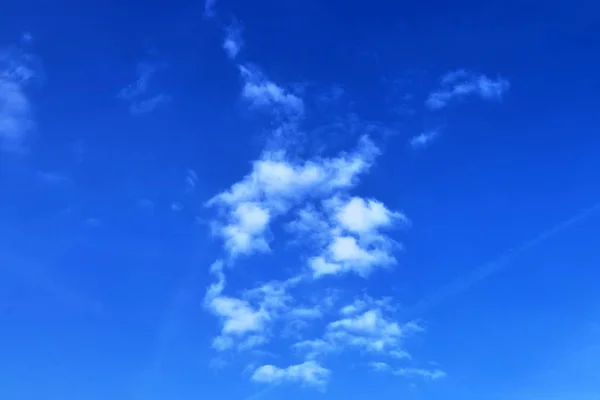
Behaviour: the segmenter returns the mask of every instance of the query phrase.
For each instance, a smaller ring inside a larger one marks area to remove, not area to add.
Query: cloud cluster
[[[403,342],[412,335],[424,331],[416,322],[401,324],[388,318],[385,313],[394,310],[384,301],[367,298],[367,301],[359,299],[353,303],[344,307],[340,310],[341,318],[333,321],[327,325],[322,338],[300,341],[293,345],[294,349],[305,354],[309,359],[313,359],[324,356],[330,353],[343,351],[347,349],[355,349],[361,352],[398,359],[408,359],[412,357],[403,349]]]
[[[252,375],[252,380],[257,382],[266,383],[280,383],[286,381],[299,382],[303,384],[321,388],[325,386],[331,374],[330,370],[325,368],[313,360],[309,360],[301,364],[293,365],[283,368],[279,368],[273,365],[264,365],[257,368]]]
[[[508,81],[502,78],[492,79],[483,74],[479,74],[463,70],[456,70],[445,74],[441,79],[441,86],[438,90],[431,92],[426,101],[426,106],[432,110],[438,110],[445,107],[454,100],[460,100],[470,96],[477,96],[484,100],[497,100],[501,99],[504,93],[508,90],[510,86]]]
[[[354,152],[342,154],[337,157],[295,162],[286,158],[283,152],[266,152],[257,160],[253,162],[251,172],[228,189],[209,200],[206,205],[218,208],[221,216],[213,225],[215,234],[223,238],[225,247],[230,256],[249,255],[255,252],[266,252],[270,250],[269,241],[267,237],[269,226],[276,218],[285,214],[293,207],[309,199],[329,196],[336,191],[346,190],[356,184],[358,176],[369,169],[378,150],[366,136]]]
[[[11,47],[0,52],[0,148],[6,150],[18,150],[22,144],[26,135],[34,126],[32,107],[27,92],[27,87],[39,76],[34,64],[34,57],[17,47]]]

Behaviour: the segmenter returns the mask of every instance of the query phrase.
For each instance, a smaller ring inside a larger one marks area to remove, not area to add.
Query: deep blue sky
[[[0,398],[10,400],[56,399],[175,400],[202,399],[435,399],[600,400],[600,160],[600,51],[600,6],[593,1],[340,1],[295,0],[54,1],[25,0],[3,4],[0,14]]]

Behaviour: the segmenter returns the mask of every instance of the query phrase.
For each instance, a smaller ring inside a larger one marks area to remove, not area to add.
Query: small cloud
[[[91,217],[87,219],[83,222],[88,226],[94,228],[99,227],[102,223],[100,219],[93,217]]]
[[[138,201],[137,206],[142,210],[149,213],[153,213],[155,209],[155,204],[152,200],[148,199],[142,199]]]
[[[35,126],[31,104],[26,90],[39,76],[38,68],[35,67],[35,58],[18,47],[12,47],[0,51],[0,144],[3,150],[21,151],[26,136]]]
[[[214,17],[215,15],[215,11],[214,9],[217,2],[217,0],[205,0],[205,2],[204,13],[205,17]]]
[[[439,135],[439,133],[436,129],[432,131],[424,132],[418,135],[412,137],[409,141],[409,146],[414,149],[418,149],[426,147],[432,143]]]
[[[21,39],[24,44],[29,44],[33,42],[33,35],[29,32],[24,32],[22,35]]]
[[[446,377],[448,375],[444,371],[439,369],[431,370],[416,368],[402,368],[392,372],[396,375],[403,376],[409,378],[418,377],[435,381]]]
[[[304,105],[303,100],[294,94],[266,78],[260,71],[253,67],[245,65],[240,65],[239,70],[244,83],[242,93],[242,97],[250,102],[254,107],[264,109],[279,114],[283,113],[283,115],[300,117],[304,112]]]
[[[241,36],[242,30],[238,23],[234,22],[228,26],[225,31],[225,38],[223,42],[223,48],[227,54],[230,59],[235,59],[241,49],[243,45],[243,41]]]
[[[67,177],[67,176],[60,173],[54,172],[50,172],[38,171],[37,175],[39,179],[45,183],[50,184],[62,184],[70,182],[70,178]]]
[[[185,189],[187,193],[193,192],[195,189],[197,184],[198,178],[197,174],[194,170],[190,169],[188,169],[186,175],[185,181],[186,189]]]
[[[149,83],[151,79],[159,70],[164,68],[164,64],[156,63],[144,62],[137,65],[137,79],[132,83],[120,90],[117,97],[130,103],[129,109],[132,115],[140,115],[148,113],[165,104],[171,101],[171,97],[163,93],[148,96],[149,87]]]
[[[297,365],[292,365],[285,368],[280,368],[273,365],[264,365],[257,368],[252,375],[252,380],[256,382],[265,383],[277,384],[285,381],[298,382],[305,385],[319,388],[323,388],[327,383],[331,374],[330,370],[323,367],[317,362],[311,360]]]
[[[452,101],[461,99],[473,95],[477,96],[484,100],[500,100],[505,92],[509,89],[510,85],[508,81],[502,78],[492,79],[482,74],[478,74],[466,71],[461,69],[447,73],[441,79],[441,88],[429,94],[425,105],[432,110],[438,110],[444,108]]]
[[[379,372],[383,372],[388,371],[391,369],[390,365],[384,362],[371,362],[370,364],[369,362],[369,367],[373,370]]]
[[[181,203],[177,202],[173,202],[171,205],[171,210],[175,212],[178,212],[183,210],[183,207]]]
[[[153,111],[160,106],[169,103],[171,100],[170,96],[163,94],[158,94],[158,95],[151,97],[147,99],[132,103],[130,107],[130,112],[134,115],[140,115],[148,113]]]

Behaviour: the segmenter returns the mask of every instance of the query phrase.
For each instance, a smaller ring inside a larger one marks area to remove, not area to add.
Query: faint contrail
[[[509,249],[494,259],[482,264],[469,273],[458,278],[444,286],[432,294],[418,301],[414,306],[410,307],[406,310],[406,315],[410,317],[425,312],[441,303],[441,302],[466,290],[492,274],[506,267],[508,263],[512,258],[521,253],[542,243],[574,224],[588,218],[600,209],[600,202],[596,202],[593,206],[584,209],[533,238],[515,247]]]

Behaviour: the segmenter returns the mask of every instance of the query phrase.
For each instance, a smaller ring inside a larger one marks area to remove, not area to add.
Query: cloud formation
[[[439,135],[439,131],[435,130],[431,130],[433,131],[429,131],[413,136],[409,141],[409,146],[413,149],[419,149],[424,148],[430,145],[433,141],[437,139]]]
[[[320,388],[324,387],[329,379],[331,372],[315,361],[310,360],[301,364],[293,365],[283,368],[279,368],[273,365],[265,365],[261,366],[255,370],[252,376],[252,380],[256,382],[267,383],[279,383],[286,381],[299,382],[303,384]]]
[[[34,65],[34,57],[20,48],[12,47],[0,51],[0,149],[7,150],[20,150],[27,133],[35,126],[31,103],[27,93],[27,88],[39,75]]]
[[[484,100],[500,100],[505,92],[509,90],[510,86],[509,82],[502,78],[492,79],[482,74],[478,74],[464,70],[456,70],[445,74],[441,79],[441,85],[439,89],[430,93],[426,101],[426,106],[432,110],[439,110],[445,107],[453,101],[460,100],[470,96],[477,96]]]
[[[140,115],[149,113],[161,106],[170,102],[171,98],[166,93],[150,94],[150,81],[158,71],[164,68],[163,64],[147,62],[142,62],[138,64],[136,72],[137,76],[136,80],[119,91],[117,97],[129,103],[129,110],[132,115]]]
[[[288,212],[291,208],[308,199],[327,196],[336,191],[348,189],[356,183],[358,176],[368,170],[378,150],[370,140],[366,137],[361,140],[357,149],[351,153],[345,153],[333,158],[321,158],[304,162],[289,160],[283,152],[265,152],[258,161],[253,162],[252,171],[240,181],[208,201],[206,206],[218,208],[222,216],[212,225],[214,233],[223,238],[227,252],[232,256],[247,255],[257,252],[268,252],[270,248],[267,236],[269,226],[274,219]]]
[[[234,22],[228,26],[225,30],[225,37],[223,41],[223,48],[230,59],[235,59],[240,51],[243,45],[243,41],[241,33],[242,29],[239,24]]]

